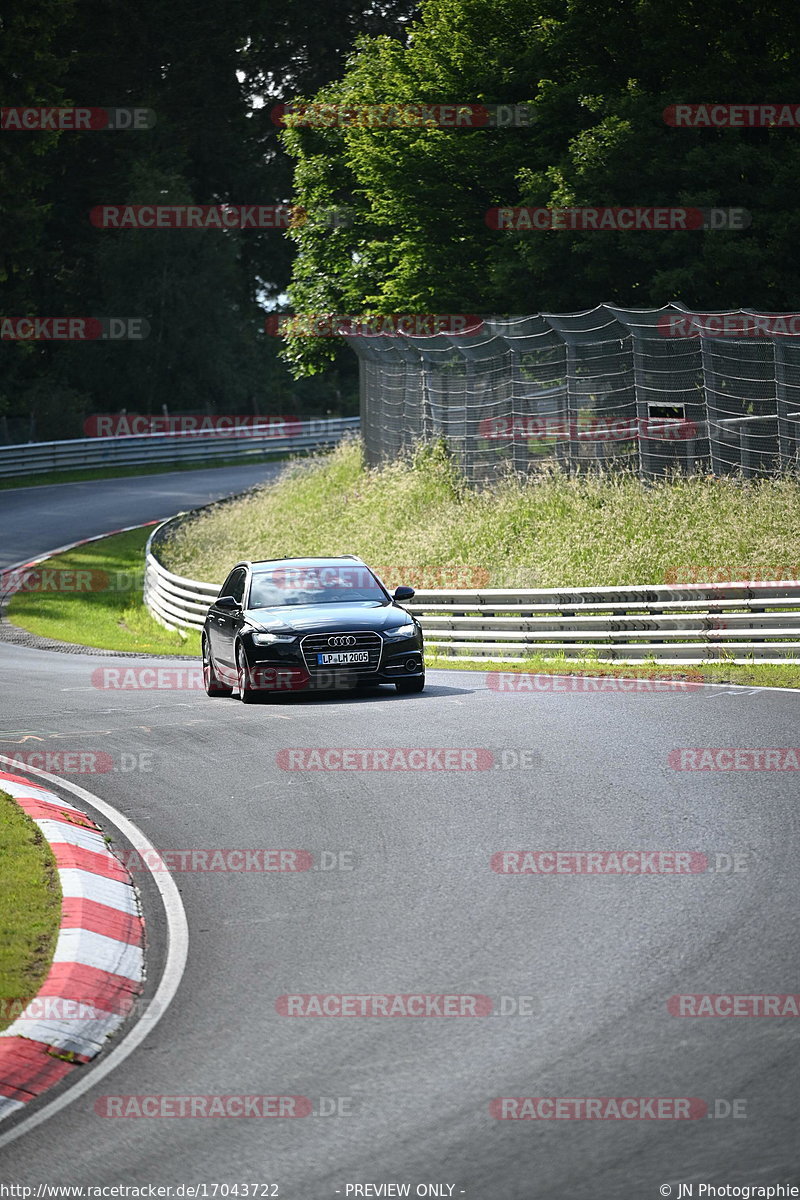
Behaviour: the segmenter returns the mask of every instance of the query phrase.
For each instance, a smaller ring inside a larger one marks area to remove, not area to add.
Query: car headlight
[[[259,633],[257,632],[252,635],[253,644],[263,646],[279,643],[289,643],[296,640],[296,635],[285,635],[268,632]]]
[[[396,628],[384,631],[384,638],[391,640],[398,640],[413,637],[416,632],[416,626],[413,624],[405,624]]]

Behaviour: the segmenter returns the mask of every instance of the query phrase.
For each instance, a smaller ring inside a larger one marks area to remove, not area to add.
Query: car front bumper
[[[250,638],[242,639],[250,675],[250,686],[253,690],[276,691],[319,691],[348,690],[360,685],[387,684],[400,680],[418,677],[424,673],[424,657],[422,638],[412,637],[398,642],[382,639],[381,651],[376,664],[356,665],[314,666],[311,653],[304,654],[300,642],[289,645],[256,646]]]

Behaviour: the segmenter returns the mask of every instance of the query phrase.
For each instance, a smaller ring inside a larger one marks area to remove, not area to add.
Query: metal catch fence
[[[461,330],[420,336],[406,332],[368,334],[345,326],[340,332],[359,356],[361,367],[361,426],[368,463],[375,465],[393,459],[425,438],[444,437],[472,482],[490,481],[509,465],[523,472],[549,460],[572,470],[593,466],[627,467],[648,478],[673,470],[754,477],[796,470],[800,459],[800,314],[758,314],[749,309],[701,315],[674,303],[658,309],[634,310],[604,304],[585,312],[474,319]]]

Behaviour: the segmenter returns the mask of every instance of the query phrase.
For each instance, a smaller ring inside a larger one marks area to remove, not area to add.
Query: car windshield
[[[342,602],[369,601],[386,602],[386,596],[369,570],[362,565],[313,565],[282,566],[271,570],[254,572],[251,586],[249,608],[292,606]]]

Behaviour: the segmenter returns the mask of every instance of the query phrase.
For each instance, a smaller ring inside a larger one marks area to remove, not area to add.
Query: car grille
[[[329,671],[335,669],[359,672],[373,672],[379,668],[383,642],[378,634],[368,631],[344,631],[340,633],[311,634],[301,638],[301,649],[307,669],[311,675],[321,671]],[[317,653],[337,652],[339,651],[367,651],[370,659],[365,663],[347,665],[342,663],[337,667],[317,665]],[[329,639],[334,639],[352,638],[356,639],[349,645],[335,644],[331,646]]]

